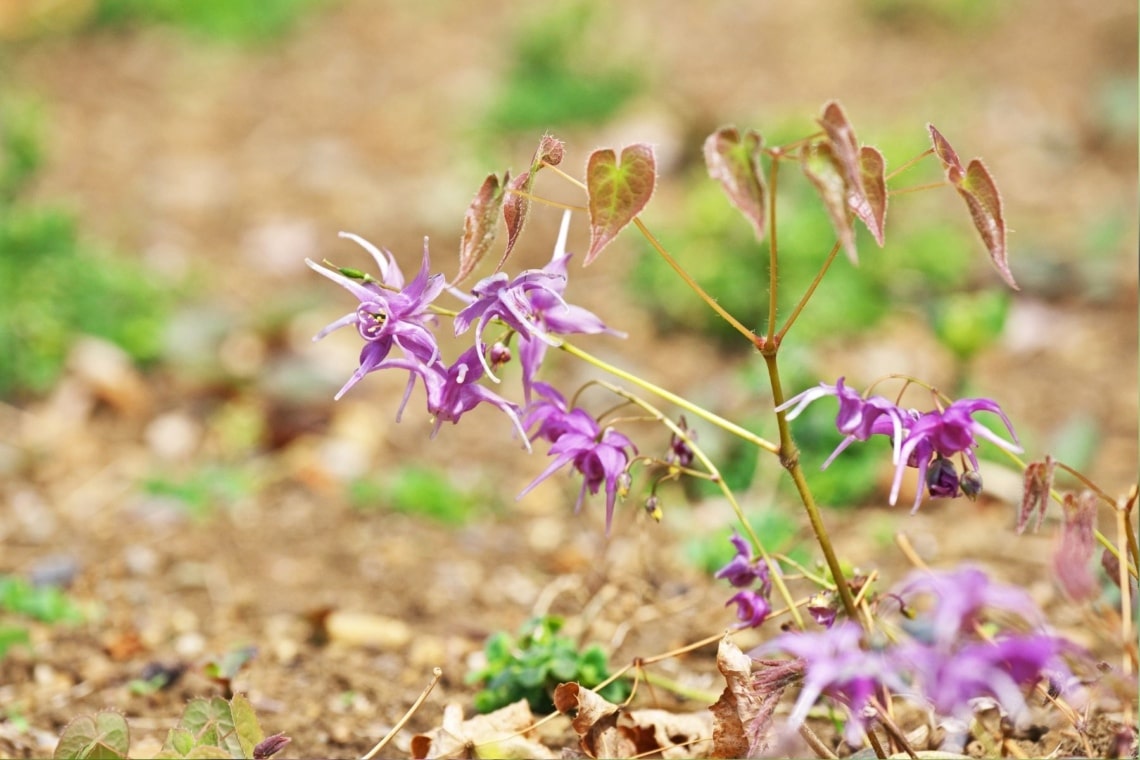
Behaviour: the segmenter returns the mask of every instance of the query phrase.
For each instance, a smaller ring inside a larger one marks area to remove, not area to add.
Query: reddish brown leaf
[[[498,216],[503,203],[505,190],[511,180],[507,171],[501,182],[495,174],[487,176],[465,214],[463,235],[461,241],[459,270],[451,284],[456,285],[466,278],[472,272],[488,251],[493,243],[497,233]]]
[[[1063,505],[1064,518],[1058,547],[1053,557],[1053,569],[1062,587],[1071,598],[1078,601],[1086,600],[1096,595],[1098,588],[1090,567],[1090,561],[1095,549],[1094,526],[1098,497],[1093,491],[1085,491],[1079,496],[1065,494]]]
[[[1016,529],[1018,534],[1023,533],[1028,524],[1030,517],[1036,512],[1037,516],[1033,530],[1037,531],[1040,527],[1044,518],[1054,478],[1055,461],[1047,454],[1043,462],[1031,462],[1026,468],[1024,475],[1023,496],[1017,520]]]
[[[861,198],[864,194],[862,184],[862,173],[858,143],[853,130],[838,102],[832,101],[826,104],[821,118],[819,122],[830,140],[834,156],[842,168],[849,192]]]
[[[942,162],[950,181],[957,184],[956,176],[960,177],[964,171],[958,155],[941,133],[931,124],[927,124],[931,138],[933,149]],[[953,169],[954,175],[950,174]]]
[[[640,213],[652,196],[656,178],[655,157],[651,147],[644,144],[633,144],[623,149],[619,161],[613,149],[601,149],[593,152],[587,161],[586,180],[591,232],[591,243],[583,265],[589,265],[609,242]]]
[[[1019,290],[1008,265],[1006,243],[1006,228],[1002,213],[1002,204],[1000,194],[989,172],[979,159],[972,159],[967,166],[964,179],[956,184],[956,188],[968,205],[974,224],[989,251],[990,257],[1002,278],[1012,289]]]
[[[885,162],[881,153],[873,147],[863,146],[859,152],[859,166],[861,178],[862,196],[849,189],[848,203],[856,215],[864,224],[880,247],[884,245],[885,225],[885,218],[887,207],[887,195],[885,177]]]
[[[720,182],[733,205],[742,212],[752,225],[758,240],[762,240],[766,233],[767,205],[767,190],[760,158],[762,154],[763,137],[753,130],[746,130],[742,136],[735,127],[722,127],[705,139],[703,151],[709,176]]]
[[[801,167],[807,177],[815,187],[821,198],[838,237],[851,261],[857,264],[857,255],[854,232],[848,213],[847,194],[847,185],[842,168],[829,141],[817,141],[804,146],[801,155]]]
[[[505,249],[494,271],[501,270],[513,249],[524,226],[531,202],[528,196],[531,192],[536,175],[545,165],[556,166],[562,161],[564,150],[563,142],[546,133],[541,139],[535,152],[529,169],[507,183],[507,194],[502,206],[502,213],[507,229],[507,239]]]

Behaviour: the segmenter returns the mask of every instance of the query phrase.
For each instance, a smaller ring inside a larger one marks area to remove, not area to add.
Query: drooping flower
[[[738,588],[748,587],[759,581],[766,594],[770,592],[771,584],[770,571],[766,562],[761,557],[757,557],[752,554],[751,547],[743,537],[734,532],[730,539],[736,549],[736,553],[730,562],[715,573],[715,578],[728,580],[731,585]]]
[[[974,450],[980,438],[1013,452],[1021,452],[1012,424],[996,402],[985,398],[957,400],[946,408],[923,413],[904,411],[883,397],[875,396],[865,399],[844,385],[843,377],[833,387],[823,383],[792,398],[777,407],[777,411],[791,410],[786,417],[793,420],[812,402],[826,396],[835,396],[840,403],[835,425],[846,436],[823,464],[824,469],[854,441],[865,441],[873,435],[887,435],[892,441],[895,470],[889,501],[893,506],[897,501],[903,474],[908,467],[917,469],[920,483],[934,496],[948,497],[962,493],[972,497],[980,491],[977,459]],[[1003,439],[973,418],[979,412],[990,412],[998,415],[1013,438],[1013,442]],[[946,467],[949,458],[961,454],[973,466],[959,477],[953,465]],[[917,489],[913,512],[920,506],[924,488]],[[936,465],[936,472],[929,472],[932,465]]]
[[[586,493],[595,494],[604,486],[606,493],[606,531],[610,529],[621,476],[627,470],[632,452],[636,453],[637,448],[628,437],[609,427],[602,430],[595,419],[579,408],[565,411],[565,402],[556,391],[557,397],[541,402],[538,410],[533,404],[527,415],[527,428],[539,421],[539,431],[534,437],[543,436],[553,441],[548,453],[555,458],[550,465],[516,497],[522,498],[541,482],[567,464],[572,464],[584,478],[575,508],[576,512],[580,508]]]
[[[517,405],[504,399],[480,384],[479,380],[483,375],[483,368],[476,349],[472,347],[466,351],[448,368],[438,361],[428,371],[421,373],[427,390],[429,412],[436,418],[432,436],[436,434],[445,420],[456,424],[462,415],[484,402],[498,408],[508,415],[529,450],[530,446],[520,419]]]
[[[315,271],[340,285],[357,297],[360,303],[356,309],[325,327],[313,338],[317,341],[335,330],[353,324],[366,343],[361,350],[359,367],[336,395],[337,400],[367,374],[393,364],[384,364],[394,346],[400,348],[404,358],[419,366],[427,367],[438,359],[439,352],[435,337],[428,325],[435,319],[427,308],[445,287],[442,275],[429,275],[430,260],[427,241],[425,237],[421,269],[412,282],[406,285],[403,275],[390,252],[381,251],[360,237],[342,231],[341,236],[354,240],[371,254],[380,272],[379,280],[364,275],[355,279],[306,259],[306,264]]]
[[[952,571],[934,572],[914,571],[891,592],[910,603],[913,598],[921,596],[929,597],[932,603],[918,623],[906,625],[912,634],[941,646],[946,646],[971,633],[985,609],[1010,611],[1031,624],[1038,625],[1044,620],[1040,611],[1026,592],[1019,587],[992,582],[985,572],[978,568],[967,565]]]
[[[884,652],[861,647],[862,629],[857,623],[847,621],[820,632],[792,632],[780,635],[751,653],[754,658],[780,650],[801,660],[804,666],[804,678],[800,694],[788,719],[788,727],[794,730],[802,724],[811,708],[821,695],[827,695],[845,706],[850,716],[844,732],[845,741],[853,745],[861,741],[867,722],[867,709],[871,699],[882,686],[901,691],[906,685],[902,678],[899,663]]]
[[[751,589],[745,589],[738,592],[729,599],[725,606],[732,604],[737,604],[737,615],[741,622],[741,627],[758,627],[766,620],[771,611],[770,601],[761,594]]]
[[[564,297],[568,276],[567,264],[572,254],[564,253],[570,215],[568,211],[564,216],[552,260],[542,269],[526,270],[512,279],[502,272],[488,276],[475,285],[468,305],[457,314],[454,323],[456,336],[464,333],[474,324],[477,348],[482,359],[484,344],[483,333],[490,320],[498,319],[519,334],[524,375],[524,387],[527,391],[548,346],[558,346],[561,342],[557,335],[610,333],[622,338],[624,334],[608,328],[599,317],[586,309],[569,304]],[[487,375],[493,375],[483,359]]]

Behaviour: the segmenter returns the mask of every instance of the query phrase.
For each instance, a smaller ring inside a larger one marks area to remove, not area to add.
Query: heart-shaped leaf
[[[502,206],[502,213],[507,229],[507,240],[504,252],[496,267],[496,272],[501,270],[513,248],[523,228],[530,205],[529,195],[532,189],[535,176],[545,166],[556,166],[561,162],[564,152],[564,146],[561,140],[547,134],[541,138],[540,143],[533,157],[529,170],[516,177],[507,184],[507,195]]]
[[[735,127],[722,127],[706,138],[703,150],[709,176],[720,182],[733,205],[741,211],[753,226],[757,239],[762,240],[766,233],[767,205],[767,189],[760,160],[763,146],[763,137],[753,130],[746,130],[742,136]]]
[[[801,167],[807,177],[815,187],[823,202],[840,242],[852,263],[857,263],[857,255],[854,232],[848,213],[847,197],[848,191],[842,167],[836,156],[829,141],[817,141],[804,146],[801,152]]]
[[[859,168],[861,177],[862,195],[857,194],[849,188],[848,203],[856,215],[864,224],[880,247],[884,245],[885,225],[885,218],[887,206],[887,195],[885,177],[885,162],[881,153],[871,146],[863,146],[859,152]]]
[[[75,718],[65,728],[53,754],[53,758],[60,759],[65,758],[86,760],[90,758],[127,758],[129,749],[129,728],[125,719],[121,714],[111,710],[102,710],[93,716],[86,715]]]
[[[491,174],[486,178],[465,213],[463,234],[460,247],[460,263],[459,270],[451,284],[456,285],[470,275],[492,245],[497,233],[498,216],[503,203],[505,191],[510,182],[509,172],[506,172],[501,182],[497,175]]]
[[[1020,289],[1013,277],[1008,264],[1008,255],[1006,245],[1006,229],[1002,211],[1002,204],[1000,194],[989,172],[979,159],[972,159],[967,166],[964,178],[955,183],[956,188],[965,200],[970,211],[973,222],[987,248],[991,259],[1003,280],[1014,290]]]
[[[966,202],[975,227],[978,231],[1000,276],[1012,289],[1019,290],[1010,270],[1006,245],[1006,230],[999,191],[989,172],[979,159],[973,159],[964,168],[956,152],[942,134],[932,125],[928,125],[934,151],[942,162],[948,179]]]
[[[647,204],[654,190],[656,175],[655,158],[652,148],[645,144],[633,144],[623,149],[619,161],[613,149],[599,149],[590,154],[587,162],[586,179],[591,235],[590,246],[583,264],[588,266],[605,247]]]

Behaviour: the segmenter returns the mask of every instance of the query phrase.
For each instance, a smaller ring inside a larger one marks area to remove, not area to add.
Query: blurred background
[[[178,702],[134,702],[124,686],[142,664],[165,656],[187,662],[251,639],[267,648],[266,664],[303,661],[306,617],[314,608],[364,610],[429,631],[428,642],[343,654],[340,681],[315,687],[318,719],[301,728],[293,690],[268,672],[250,675],[253,693],[290,705],[276,721],[334,747],[354,748],[405,707],[401,689],[418,690],[427,663],[460,658],[490,630],[522,621],[552,577],[590,574],[599,555],[639,576],[680,562],[690,585],[723,558],[728,513],[685,506],[698,493],[671,493],[661,534],[678,548],[667,561],[644,546],[651,525],[633,501],[620,509],[612,543],[600,535],[600,503],[569,515],[577,485],[556,478],[519,504],[513,498],[545,465],[520,451],[499,413],[477,411],[433,440],[418,389],[400,426],[393,420],[405,379],[373,374],[335,405],[330,399],[356,366],[359,339],[345,331],[313,345],[312,334],[353,307],[351,296],[306,269],[305,257],[359,268],[370,261],[337,231],[351,231],[393,251],[407,273],[417,268],[422,237],[430,237],[434,270],[454,274],[464,211],[486,173],[523,170],[544,130],[567,141],[566,170],[579,177],[591,149],[643,140],[655,145],[662,174],[644,221],[734,315],[760,330],[766,311],[766,252],[705,173],[700,144],[720,124],[757,128],[771,145],[807,135],[826,100],[839,99],[861,139],[897,167],[927,148],[931,121],[966,159],[981,155],[1002,189],[1017,295],[1002,290],[961,201],[950,188],[892,198],[884,250],[862,236],[859,270],[840,260],[785,345],[785,387],[797,390],[844,375],[859,388],[892,371],[920,376],[952,394],[994,397],[1013,419],[1030,458],[1051,452],[1120,494],[1135,480],[1137,459],[1137,8],[1128,2],[934,0],[491,3],[336,0],[0,0],[0,576],[70,589],[86,623],[63,638],[51,620],[0,607],[0,627],[16,645],[0,663],[0,749],[49,747],[50,732],[89,699],[146,715]],[[568,296],[632,337],[582,340],[583,347],[771,436],[765,379],[756,362],[629,230],[588,270],[572,267]],[[817,481],[820,499],[874,534],[844,549],[853,558],[879,555],[906,510],[855,520],[851,508],[885,504],[883,452],[851,449]],[[792,170],[780,174],[784,313],[824,259],[834,236],[809,186]],[[777,541],[795,545],[800,525],[775,468],[701,427],[697,429]],[[983,539],[941,536],[936,521],[960,509],[1008,525],[1019,476],[996,465],[986,471],[991,505],[928,505],[911,526],[943,560]],[[534,209],[513,266],[539,266],[549,259],[560,212]],[[810,467],[837,445],[833,409],[821,403],[796,429]],[[572,187],[545,172],[536,192],[581,203]],[[548,369],[570,385],[593,375],[557,355]],[[938,181],[942,173],[930,159],[905,174],[908,185]],[[569,249],[585,249],[587,225],[577,217]],[[443,564],[426,547],[452,547]]]

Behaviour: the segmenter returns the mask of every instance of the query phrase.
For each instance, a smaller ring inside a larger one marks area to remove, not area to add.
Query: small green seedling
[[[468,683],[484,683],[484,688],[475,696],[474,705],[479,712],[488,713],[525,698],[535,713],[548,713],[554,710],[552,695],[555,688],[562,682],[576,682],[591,689],[609,678],[604,650],[595,644],[580,653],[574,640],[557,634],[564,622],[558,616],[546,616],[530,621],[521,628],[517,638],[501,631],[493,635],[485,643],[486,667],[467,675]],[[614,703],[624,701],[630,692],[628,683],[619,679],[600,690],[600,695]]]
[[[0,576],[0,611],[21,615],[46,623],[75,623],[83,621],[83,615],[80,607],[61,590],[53,586],[36,586],[21,578],[14,576]]]
[[[126,758],[129,750],[129,727],[123,715],[112,710],[102,710],[93,716],[89,715],[80,716],[71,721],[65,728],[53,755],[55,759],[82,760],[93,759]]]
[[[212,659],[205,664],[204,668],[206,676],[222,686],[227,697],[233,697],[232,681],[254,658],[257,654],[257,648],[253,646],[246,646],[228,651],[220,657]]]

